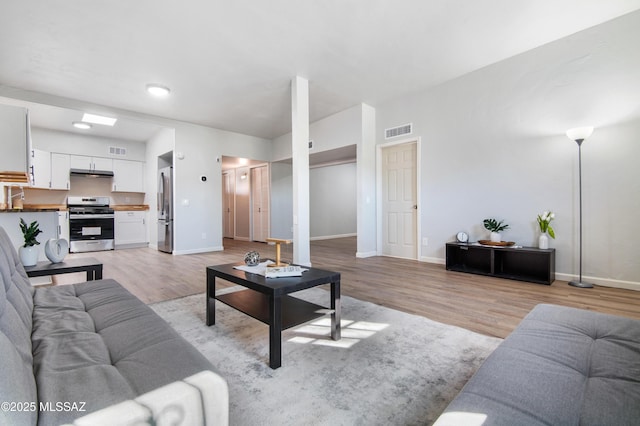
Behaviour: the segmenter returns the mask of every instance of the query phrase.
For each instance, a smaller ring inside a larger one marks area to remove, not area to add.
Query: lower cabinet
[[[115,211],[115,236],[114,241],[116,249],[140,247],[145,247],[148,245],[147,228],[147,211]]]

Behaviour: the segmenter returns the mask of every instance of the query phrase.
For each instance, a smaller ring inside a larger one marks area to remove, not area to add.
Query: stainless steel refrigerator
[[[172,190],[173,179],[172,176],[172,167],[160,168],[158,174],[158,192],[157,196],[158,210],[158,250],[163,252],[172,253],[173,247],[173,213]]]

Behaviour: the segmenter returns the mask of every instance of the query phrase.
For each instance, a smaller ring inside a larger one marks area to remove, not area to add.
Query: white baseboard
[[[640,283],[636,282],[619,280],[607,278],[602,278],[587,276],[582,276],[583,281],[589,283],[596,285],[617,288],[627,289],[631,290],[640,291]],[[564,281],[570,281],[579,279],[579,276],[571,274],[560,273],[556,273],[556,279]]]
[[[324,236],[312,237],[311,236],[310,241],[323,240],[334,239],[350,237],[354,237],[358,235],[355,233],[349,233],[347,234],[341,234]]]
[[[377,251],[372,251],[368,252],[356,252],[356,257],[359,258],[364,258],[373,257],[378,255]]]
[[[423,262],[436,264],[440,264],[444,265],[446,263],[445,260],[445,259],[433,257],[427,257],[424,256],[420,257],[419,261]]]
[[[602,278],[587,276],[583,276],[583,281],[597,285],[615,288],[627,289],[631,290],[640,291],[640,282],[625,281],[608,278]],[[428,257],[421,257],[420,260],[424,262],[443,265],[446,264],[446,260],[442,258]],[[567,281],[578,279],[578,276],[572,274],[560,273],[556,272],[556,280]]]
[[[217,251],[223,251],[225,247],[221,246],[216,246],[218,247],[207,247],[198,249],[186,250],[174,250],[172,254],[176,255],[197,254],[202,253]]]
[[[122,249],[141,248],[149,247],[149,243],[132,243],[130,244],[121,244],[115,245],[115,249],[117,250]]]

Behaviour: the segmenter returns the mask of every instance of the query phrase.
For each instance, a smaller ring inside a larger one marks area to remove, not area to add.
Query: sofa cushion
[[[640,321],[578,309],[549,305],[539,305],[530,312],[516,329],[490,356],[449,406],[437,425],[449,424],[446,419],[475,417],[485,425],[548,425],[552,424],[611,425],[636,425],[640,416]]]
[[[31,340],[32,316],[33,306],[31,285],[16,252],[5,230],[0,226],[0,394],[2,401],[12,404],[37,403],[36,383],[33,374],[33,364]],[[34,424],[37,418],[37,411],[29,410],[0,410],[0,424]]]
[[[128,399],[204,370],[211,370],[212,366],[200,353],[183,339],[159,316],[114,280],[107,279],[72,285],[38,288],[34,294],[33,329],[33,344],[34,364],[40,401],[49,404],[86,402],[83,412],[45,411],[40,414],[40,424],[58,424],[71,421],[77,417]]]

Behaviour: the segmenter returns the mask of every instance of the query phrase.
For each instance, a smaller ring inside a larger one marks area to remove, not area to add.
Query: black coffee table
[[[341,337],[340,326],[340,273],[310,267],[301,277],[270,278],[236,269],[233,267],[242,264],[235,263],[207,267],[207,288],[206,325],[215,325],[215,303],[216,299],[264,323],[269,325],[269,365],[273,370],[281,366],[281,331],[321,317],[330,313],[331,317],[331,338],[338,341]],[[330,284],[330,311],[325,307],[290,296],[289,294],[324,284]],[[215,291],[216,278],[223,279],[247,288],[246,290],[240,290],[216,296]]]

